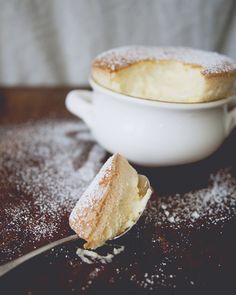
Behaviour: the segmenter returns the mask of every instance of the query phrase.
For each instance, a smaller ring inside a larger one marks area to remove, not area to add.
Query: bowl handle
[[[234,96],[231,101],[229,105],[231,108],[231,110],[227,113],[226,122],[226,135],[228,136],[231,132],[236,126],[236,96]]]
[[[93,123],[93,119],[92,98],[92,91],[86,90],[73,90],[68,93],[68,94],[65,101],[66,108],[73,114],[79,117],[85,121],[90,128],[92,127]]]

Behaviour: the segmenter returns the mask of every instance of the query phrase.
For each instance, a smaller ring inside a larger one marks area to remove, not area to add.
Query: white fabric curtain
[[[230,0],[86,0],[52,0],[48,1],[36,0],[0,0],[0,85],[87,85],[90,66],[92,59],[99,53],[110,48],[130,44],[155,45],[175,45],[190,46],[210,50],[215,50],[236,58],[236,0]]]

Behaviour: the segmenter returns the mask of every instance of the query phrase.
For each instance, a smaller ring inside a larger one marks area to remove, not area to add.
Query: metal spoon
[[[79,239],[78,235],[75,234],[50,243],[35,250],[16,259],[0,266],[0,277],[4,275],[15,268],[32,258],[55,247],[69,242],[72,241]],[[149,181],[148,180],[145,176],[141,175],[139,175],[139,182],[140,188],[141,186],[140,192],[144,195],[150,187]],[[125,231],[118,235],[112,238],[111,240],[114,240],[126,234],[137,222],[142,215],[144,210],[143,210],[138,217],[131,226],[126,229]]]

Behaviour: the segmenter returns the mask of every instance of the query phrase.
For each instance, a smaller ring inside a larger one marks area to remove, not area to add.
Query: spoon
[[[79,239],[78,235],[76,234],[75,234],[67,237],[53,242],[41,247],[26,254],[14,260],[4,264],[0,266],[0,277],[4,275],[15,268],[34,257],[40,255],[40,254],[49,250],[57,246]],[[111,239],[114,240],[124,235],[132,228],[135,223],[133,225],[117,236]],[[141,215],[142,214],[140,214],[139,219]]]
[[[0,266],[0,277],[1,277],[10,271],[27,261],[36,256],[40,255],[40,254],[49,250],[57,246],[79,239],[78,235],[76,234],[75,234],[50,243],[37,249],[30,252],[14,260],[4,264]],[[139,175],[139,188],[140,192],[143,197],[148,190],[149,189],[151,189],[150,186],[148,179],[144,176],[143,175]],[[144,211],[145,207],[144,207],[135,221],[133,221],[133,224],[129,226],[126,230],[109,240],[114,240],[119,238],[124,235],[137,223],[139,219],[142,215]]]

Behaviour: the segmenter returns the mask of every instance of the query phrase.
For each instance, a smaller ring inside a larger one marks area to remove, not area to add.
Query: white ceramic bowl
[[[73,90],[67,96],[66,101],[66,105],[69,111],[84,120],[88,125],[97,141],[108,151],[112,153],[118,152],[125,156],[128,160],[141,165],[150,166],[164,166],[184,164],[200,160],[208,156],[217,150],[236,124],[236,108],[228,110],[232,97],[227,99],[207,103],[191,104],[182,104],[160,102],[131,97],[113,92],[98,85],[92,80],[89,81],[94,91],[89,91]]]

